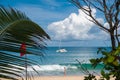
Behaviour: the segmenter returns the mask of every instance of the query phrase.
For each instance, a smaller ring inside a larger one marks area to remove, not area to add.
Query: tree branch
[[[87,4],[87,5],[88,9],[84,8],[80,3],[78,0],[71,0],[71,2],[83,11],[86,15],[90,16],[93,21],[91,22],[95,21],[93,22],[99,26],[99,27],[105,31],[110,32],[108,31],[110,30],[105,27],[100,23],[93,17],[91,7],[90,8],[91,4],[89,0],[89,4],[88,6],[88,3],[84,3],[86,4]],[[85,0],[82,1],[84,2],[88,1],[88,0],[85,1]],[[96,7],[97,7],[97,6],[96,5]],[[90,21],[91,21],[91,20],[90,19]]]
[[[119,17],[120,9],[119,7],[116,6],[116,12],[114,16],[116,17],[114,17],[115,21],[113,29],[116,29],[116,26],[117,28],[120,22],[120,19],[117,17]],[[117,6],[117,1],[116,4]],[[119,5],[118,6],[120,5],[120,2]]]
[[[118,36],[118,30],[116,26],[116,39],[119,45],[120,42]]]
[[[98,25],[101,29],[105,29],[103,30],[109,32],[111,31],[109,29],[105,27],[94,18],[91,13],[89,13],[91,18],[93,19],[94,23]]]
[[[103,28],[100,27],[100,29],[108,33],[109,33],[109,30],[107,30]],[[88,19],[90,21],[97,25],[98,25],[95,21]]]
[[[85,0],[88,1],[90,5],[91,5],[97,9],[102,12],[105,12],[100,8],[96,6],[96,5],[91,2],[91,0]]]

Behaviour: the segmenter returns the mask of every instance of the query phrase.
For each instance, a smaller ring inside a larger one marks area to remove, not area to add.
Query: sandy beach
[[[42,76],[38,77],[34,77],[34,79],[32,80],[84,80],[84,76]],[[96,75],[97,79],[98,79],[101,77],[97,76]],[[23,79],[18,79],[21,80]],[[29,79],[28,78],[28,80],[29,80]]]
[[[34,77],[33,80],[82,80],[84,78],[80,76],[42,76],[40,77]],[[0,78],[0,80],[11,80],[13,79],[8,79]],[[22,80],[20,77],[19,80]],[[28,80],[29,80],[29,79],[28,78]]]
[[[34,77],[34,80],[84,80],[84,76],[41,76],[39,77]],[[22,80],[21,78],[20,80]]]
[[[31,79],[33,80],[84,80],[84,76],[41,76],[39,77],[35,77]],[[6,79],[0,78],[0,80],[13,80],[11,79]],[[18,80],[23,80],[21,78]],[[29,78],[28,80],[30,80]]]
[[[27,80],[84,80],[84,76],[41,76],[39,77],[35,77],[30,79],[30,78]],[[6,79],[0,78],[0,80],[13,80],[11,79]],[[101,77],[97,76],[95,77],[98,79]],[[116,80],[112,78],[111,78],[110,80]],[[23,80],[21,78],[18,80]],[[24,78],[24,80],[25,80],[25,79]]]
[[[43,76],[41,77],[37,77],[33,80],[84,80],[84,76]],[[100,76],[96,76],[97,79],[99,80],[100,78]],[[116,80],[112,78],[111,78],[110,80]]]

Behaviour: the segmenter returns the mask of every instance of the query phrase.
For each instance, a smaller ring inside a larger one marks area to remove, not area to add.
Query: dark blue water
[[[67,50],[67,52],[59,53],[55,51],[59,49],[58,47],[49,47],[47,51],[46,49],[45,59],[46,58],[43,62],[43,64],[63,64],[68,63],[66,64],[71,63],[77,63],[76,60],[77,59],[81,62],[89,63],[89,59],[94,58],[100,57],[102,55],[99,54],[98,56],[97,52],[98,48],[89,48],[91,47],[87,48],[75,47],[64,47],[62,48]]]

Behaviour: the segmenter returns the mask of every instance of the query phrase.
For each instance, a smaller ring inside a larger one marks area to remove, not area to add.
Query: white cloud
[[[106,36],[106,33],[102,31],[97,28],[96,27],[96,25],[88,20],[89,19],[91,18],[88,16],[80,10],[78,10],[78,14],[74,13],[72,13],[69,15],[70,16],[61,21],[50,23],[52,24],[48,25],[48,32],[49,30],[52,35],[52,37],[51,35],[52,39],[58,40],[61,39],[67,40],[68,39],[83,40],[93,39],[97,39],[97,38],[100,39]],[[95,18],[96,14],[96,10],[94,9],[91,10],[93,11],[92,14]],[[100,18],[97,18],[97,20],[98,20],[102,23],[104,23],[104,20]],[[94,33],[94,30],[92,32],[92,29],[94,29],[98,30]],[[98,37],[99,35],[99,38]]]
[[[109,28],[109,24],[106,22],[104,25],[104,27]]]

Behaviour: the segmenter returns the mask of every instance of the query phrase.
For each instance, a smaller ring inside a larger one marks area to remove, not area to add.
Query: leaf
[[[107,62],[107,57],[106,57],[102,59],[104,64],[107,65],[108,61]]]
[[[119,62],[116,60],[112,63],[116,66],[119,66]]]
[[[119,45],[116,50],[113,54],[116,55],[120,54],[120,45]]]
[[[108,56],[109,52],[103,51],[101,53],[106,56]]]
[[[105,74],[104,70],[101,70],[101,75],[104,76],[105,76]]]
[[[101,53],[101,52],[106,50],[106,49],[101,47],[99,48],[98,49],[97,54]]]
[[[90,61],[92,64],[96,63],[96,59],[90,59]]]
[[[100,59],[98,58],[96,59],[90,59],[90,61],[91,63],[94,68],[99,64],[102,59],[101,57]]]
[[[102,77],[107,79],[105,80],[110,80],[110,74],[109,73],[105,73],[105,71],[103,70],[101,70],[101,75],[104,76]]]
[[[115,60],[115,57],[111,55],[110,55],[107,60],[107,62],[111,63],[112,62]]]

